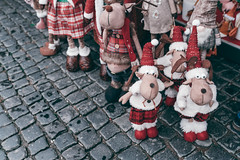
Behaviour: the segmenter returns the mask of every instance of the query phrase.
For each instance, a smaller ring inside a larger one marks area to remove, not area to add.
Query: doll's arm
[[[108,41],[108,31],[109,30],[105,29],[103,31],[103,43],[104,51],[107,47]]]
[[[123,96],[119,98],[119,102],[123,102],[121,103],[124,104],[129,100],[132,95],[132,93],[131,92],[127,92],[127,93],[123,95]]]
[[[187,96],[189,95],[190,89],[189,91],[189,86],[187,85],[181,85],[179,88],[179,93],[178,91],[177,98],[176,103],[177,103],[179,108],[181,109],[179,110],[184,110],[187,106]]]
[[[92,19],[93,18],[93,14],[95,9],[95,0],[86,0],[84,11],[84,18],[88,19]]]
[[[155,64],[158,65],[162,65],[166,67],[166,66],[170,66],[171,64],[172,55],[170,54],[168,55],[166,55],[155,60]]]
[[[141,60],[142,57],[142,49],[140,44],[135,30],[133,26],[134,25],[130,25],[131,28],[131,32],[132,38],[134,42],[138,55]]]

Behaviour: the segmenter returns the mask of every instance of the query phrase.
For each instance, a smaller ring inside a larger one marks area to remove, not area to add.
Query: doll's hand
[[[144,16],[148,16],[148,11],[141,11],[141,12],[143,15]]]
[[[180,109],[182,112],[186,107],[186,101],[182,100],[180,100],[177,102]]]
[[[187,121],[189,122],[193,122],[193,118],[192,118]]]
[[[128,103],[127,102],[130,98],[132,95],[132,93],[131,92],[127,92],[127,93],[123,95],[123,96],[119,98],[119,102],[122,102],[122,104]]]
[[[135,61],[131,62],[131,66],[133,66],[131,67],[139,65],[139,60],[137,58]]]

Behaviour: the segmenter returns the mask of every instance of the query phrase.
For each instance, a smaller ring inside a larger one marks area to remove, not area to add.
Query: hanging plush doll
[[[163,91],[167,87],[173,84],[171,81],[163,83],[158,77],[158,68],[154,65],[152,49],[153,46],[157,45],[158,41],[155,39],[145,44],[143,49],[143,53],[141,61],[141,65],[136,75],[140,79],[130,87],[128,92],[119,99],[119,102],[123,102],[121,103],[124,104],[129,100],[132,107],[130,113],[129,119],[132,124],[132,126],[135,131],[135,138],[140,140],[144,139],[148,136],[149,138],[153,138],[158,135],[158,131],[156,126],[157,120],[157,114],[161,105],[162,97],[160,91]]]
[[[145,2],[143,2],[142,7],[145,11],[142,11],[144,18],[144,30],[150,31],[151,35],[151,39],[157,38],[157,35],[161,35],[161,34],[169,32],[172,28],[173,22],[173,16],[174,18],[177,14],[177,10],[176,9],[174,0],[149,0]],[[154,54],[154,58],[159,58],[157,57],[156,57]],[[153,49],[153,51],[155,55],[155,51]],[[151,5],[151,4],[154,4],[155,5]],[[148,2],[152,3],[150,4]]]
[[[187,71],[186,76],[186,80],[179,88],[179,90],[174,108],[179,113],[181,118],[180,126],[184,133],[184,138],[186,141],[193,142],[197,139],[203,141],[208,139],[207,127],[207,123],[206,121],[209,115],[209,113],[216,109],[219,105],[216,99],[217,93],[216,87],[212,81],[211,82],[212,76],[212,69],[211,64],[209,60],[205,60],[201,61],[199,49],[197,45],[197,30],[195,25],[193,25],[192,32],[189,39],[188,48],[186,53]]]
[[[193,20],[197,19],[200,21],[200,25],[197,27],[198,33],[198,47],[200,48],[201,58],[202,60],[206,59],[206,55],[209,49],[210,50],[216,50],[216,46],[219,46],[221,43],[221,39],[218,28],[217,27],[216,18],[216,14],[217,4],[218,0],[199,0],[187,24],[187,28],[185,32],[186,35],[189,35],[191,29],[193,25],[192,24]]]
[[[168,88],[165,92],[166,97],[165,104],[168,106],[173,106],[176,100],[176,97],[179,87],[185,79],[185,75],[184,74],[186,70],[186,63],[180,63],[183,58],[186,58],[186,54],[185,50],[187,49],[187,43],[183,41],[183,39],[182,32],[185,31],[185,28],[181,26],[174,26],[173,33],[173,39],[172,37],[173,42],[170,46],[169,48],[169,52],[164,56],[159,58],[155,61],[157,65],[161,65],[165,66],[163,71],[165,76],[172,80],[174,83],[174,85]]]
[[[104,52],[100,54],[101,58],[107,65],[107,70],[108,74],[111,78],[111,86],[108,87],[105,93],[106,100],[109,102],[116,102],[120,95],[121,91],[127,91],[129,87],[129,83],[127,83],[128,79],[132,72],[131,70],[131,66],[138,65],[139,63],[138,59],[133,48],[135,45],[139,58],[142,54],[142,50],[140,45],[135,31],[133,25],[128,18],[125,17],[125,7],[118,3],[114,3],[106,6],[100,17],[100,24],[104,29],[103,34],[103,38]]]
[[[92,18],[94,22],[94,37],[95,41],[99,44],[100,48],[99,53],[100,51],[100,55],[104,51],[102,43],[103,43],[102,36],[102,29],[99,20],[100,20],[100,16],[104,9],[104,3],[107,4],[116,3],[114,2],[123,3],[124,1],[124,5],[127,7],[128,7],[136,1],[134,0],[86,0],[84,15],[86,23],[90,23],[89,22]],[[100,62],[101,66],[100,71],[100,75],[101,79],[106,80],[110,79],[109,78],[109,76],[107,74],[106,64],[100,57]],[[130,11],[129,9],[128,11]]]
[[[76,71],[80,68],[81,70],[86,71],[90,70],[92,63],[90,55],[90,48],[86,46],[83,39],[86,34],[93,28],[93,22],[92,22],[85,26],[84,24],[83,15],[84,14],[83,9],[83,0],[49,0],[48,10],[48,14],[47,16],[48,22],[49,42],[44,47],[40,48],[41,55],[48,56],[53,55],[57,53],[59,46],[59,39],[56,37],[59,35],[67,35],[68,45],[69,45],[66,53],[67,55],[66,68],[70,71]],[[39,0],[39,4],[46,5],[48,2],[48,0]],[[78,39],[79,45],[79,49],[75,44],[74,39]]]

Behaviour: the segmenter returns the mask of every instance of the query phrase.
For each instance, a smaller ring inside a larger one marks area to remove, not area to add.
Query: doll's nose
[[[202,88],[201,91],[201,93],[205,94],[207,92],[205,88]]]
[[[112,12],[113,8],[111,7],[113,6],[107,5],[105,8],[107,12]]]
[[[153,88],[156,86],[152,83],[150,83],[150,87]]]

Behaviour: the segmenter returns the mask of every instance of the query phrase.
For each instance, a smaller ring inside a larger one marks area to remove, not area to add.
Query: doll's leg
[[[82,71],[89,71],[91,69],[92,65],[92,61],[91,57],[90,52],[91,51],[89,47],[86,46],[83,38],[80,38],[78,39],[79,43],[79,56],[80,54],[79,62],[79,66]]]
[[[145,139],[147,136],[147,130],[144,125],[144,124],[139,125],[137,124],[132,123],[132,126],[134,130],[134,134],[136,139],[141,140]]]
[[[169,87],[165,92],[166,97],[165,102],[166,106],[173,106],[176,100],[177,91],[172,87]]]
[[[77,71],[79,67],[78,62],[79,57],[78,56],[79,51],[77,47],[75,45],[74,41],[71,36],[67,36],[68,45],[69,45],[66,53],[67,55],[66,65],[66,69],[71,72],[73,72]]]
[[[156,122],[158,121],[153,122],[155,123],[149,123],[145,124],[147,129],[147,134],[149,138],[153,138],[157,137],[158,133],[157,127],[156,126]]]
[[[44,47],[41,47],[40,49],[40,53],[44,56],[51,56],[56,54],[57,53],[57,49],[54,43],[54,38],[53,34],[49,34],[49,42],[46,42]]]
[[[39,0],[33,0],[34,8],[36,12],[37,16],[40,20],[36,25],[36,28],[39,29],[45,29],[46,27],[46,21],[47,11],[44,6],[45,5],[40,5],[39,2]]]

